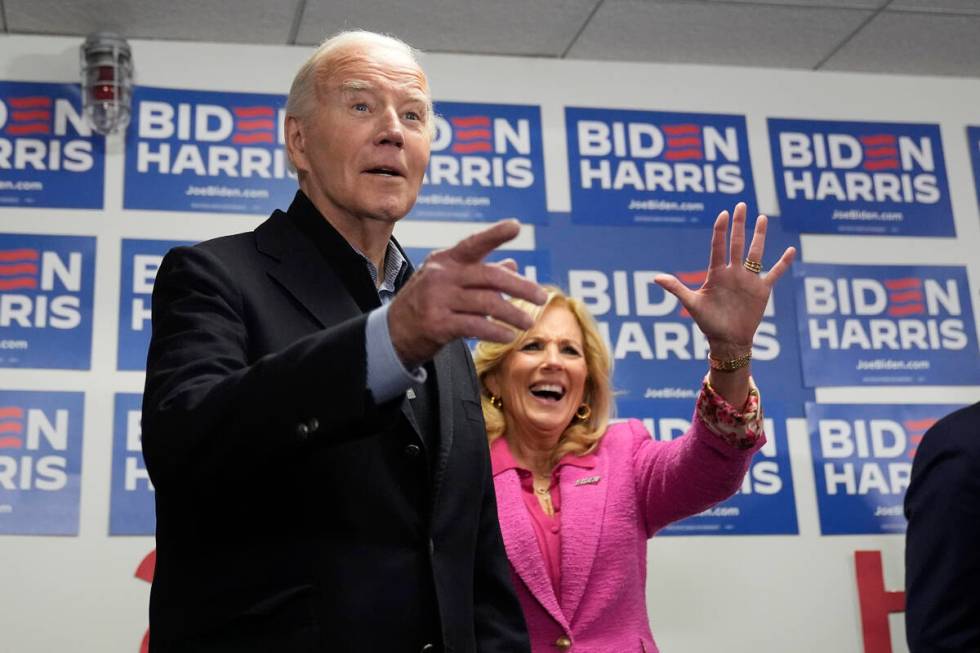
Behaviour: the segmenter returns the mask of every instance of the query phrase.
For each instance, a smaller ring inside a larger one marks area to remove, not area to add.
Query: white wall
[[[645,65],[442,55],[429,55],[424,60],[437,100],[538,104],[542,105],[549,210],[566,211],[570,208],[565,162],[564,105],[746,114],[759,205],[763,212],[777,213],[765,118],[770,117],[927,122],[941,124],[957,239],[803,236],[802,249],[806,262],[968,265],[972,289],[980,289],[980,223],[964,125],[979,122],[980,81],[670,65]],[[122,211],[122,140],[118,135],[107,142],[105,211],[0,208],[0,231],[98,236],[92,371],[83,372],[0,369],[0,389],[73,390],[86,392],[80,534],[76,537],[0,536],[0,650],[15,652],[66,650],[136,653],[145,628],[149,585],[132,577],[138,564],[153,547],[152,537],[107,537],[113,396],[118,392],[142,392],[142,374],[114,370],[119,290],[119,240],[124,237],[196,240],[253,228],[260,217]],[[732,653],[858,651],[863,649],[853,567],[855,549],[882,550],[887,589],[903,588],[902,536],[821,537],[819,531],[812,468],[804,423],[792,423],[789,442],[801,535],[790,537],[676,537],[655,539],[650,546],[649,606],[654,633],[665,652],[724,650]],[[309,53],[303,48],[137,41],[132,43],[139,85],[285,94],[294,71]],[[0,39],[0,80],[73,82],[78,78],[77,48],[82,39],[8,36]],[[853,403],[970,403],[980,398],[979,387],[818,389],[817,401]],[[413,222],[401,225],[396,233],[408,247],[446,244],[478,226]],[[906,651],[901,617],[892,617],[894,651]],[[527,227],[520,243],[533,247],[533,228]]]

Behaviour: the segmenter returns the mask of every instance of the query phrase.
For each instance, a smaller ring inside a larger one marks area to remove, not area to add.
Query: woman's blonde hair
[[[583,343],[587,372],[583,401],[592,411],[586,420],[574,418],[560,438],[552,455],[552,464],[568,453],[582,455],[592,452],[597,446],[607,427],[613,408],[611,383],[612,359],[594,320],[583,302],[567,295],[556,286],[545,286],[549,296],[542,307],[522,300],[512,300],[513,304],[528,313],[536,322],[548,307],[565,307],[572,313],[583,333]],[[477,344],[474,357],[477,374],[483,389],[481,401],[489,443],[508,433],[506,414],[491,403],[486,380],[495,375],[508,355],[522,345],[527,336],[526,330],[509,343],[495,343],[483,340]]]

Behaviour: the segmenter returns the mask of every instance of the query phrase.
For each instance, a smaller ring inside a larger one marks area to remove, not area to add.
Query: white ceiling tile
[[[949,13],[980,14],[980,3],[976,0],[893,0],[888,7],[888,11],[899,11],[903,10],[929,12],[942,13]]]
[[[476,0],[419,0],[396,3],[385,0],[311,0],[307,4],[297,38],[298,43],[313,44],[342,29],[359,28],[394,34],[424,51],[459,52],[493,54],[560,56],[590,14],[597,0],[499,0],[492,2]]]
[[[584,59],[695,63],[790,68],[813,68],[873,12],[864,10],[695,2],[653,3],[640,0],[606,0],[569,52],[569,58]]]
[[[3,0],[9,31],[15,33],[73,34],[82,35],[97,31],[115,31],[128,38],[172,39],[196,41],[286,44],[298,1],[238,0],[231,2],[220,0],[169,0],[165,2],[150,2],[131,0]]]
[[[953,16],[918,13],[883,12],[874,19],[826,63],[823,69],[832,70],[931,75],[980,76],[980,16]]]

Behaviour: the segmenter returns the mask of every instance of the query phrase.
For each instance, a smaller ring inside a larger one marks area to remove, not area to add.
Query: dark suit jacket
[[[909,522],[906,543],[906,633],[911,653],[953,652],[980,652],[980,402],[946,416],[929,429],[918,447],[905,500],[905,513]]]
[[[254,231],[171,251],[160,266],[153,295],[153,326],[143,407],[143,448],[157,503],[157,563],[150,601],[151,646],[156,650],[355,651],[417,651],[428,641],[443,639],[446,651],[527,651],[524,620],[511,585],[499,529],[477,384],[467,348],[460,340],[444,347],[429,367],[428,397],[434,412],[419,421],[405,397],[377,406],[366,388],[365,313],[380,303],[363,261],[328,224],[301,192],[286,213],[277,212]],[[417,430],[418,423],[437,425],[438,433]]]

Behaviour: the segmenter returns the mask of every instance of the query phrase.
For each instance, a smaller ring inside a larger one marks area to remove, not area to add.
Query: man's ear
[[[309,167],[305,152],[305,134],[301,120],[295,116],[287,115],[285,119],[285,144],[288,157],[298,172],[307,171]]]

